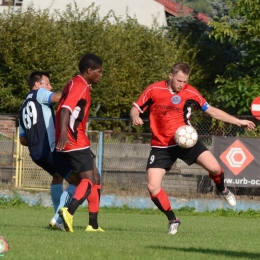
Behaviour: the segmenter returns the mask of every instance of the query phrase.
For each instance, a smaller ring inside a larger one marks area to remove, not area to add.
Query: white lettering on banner
[[[246,185],[248,184],[255,185],[260,185],[260,180],[256,180],[252,179],[253,180],[248,180],[245,178],[241,179],[226,179],[225,178],[224,183],[229,184],[242,184]]]

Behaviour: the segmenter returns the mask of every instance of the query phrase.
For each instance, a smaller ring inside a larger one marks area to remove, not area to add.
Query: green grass
[[[0,207],[0,234],[4,235],[10,245],[10,249],[4,259],[27,260],[45,259],[52,260],[80,259],[103,260],[126,260],[130,259],[147,260],[173,259],[180,260],[200,260],[205,259],[210,260],[241,259],[260,259],[259,234],[260,234],[259,213],[248,213],[232,215],[230,211],[218,211],[211,213],[197,213],[190,209],[183,209],[176,213],[182,222],[176,235],[167,235],[167,221],[165,216],[157,210],[141,210],[125,208],[101,208],[99,215],[99,225],[105,229],[106,233],[84,233],[88,220],[88,213],[86,208],[80,208],[76,213],[74,219],[74,233],[70,233],[52,230],[47,227],[53,212],[51,208],[31,207],[25,205],[7,206],[2,203]]]

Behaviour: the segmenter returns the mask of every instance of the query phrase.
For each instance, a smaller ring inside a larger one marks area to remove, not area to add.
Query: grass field
[[[210,260],[241,259],[260,259],[260,223],[259,212],[255,214],[246,213],[245,216],[238,213],[226,212],[221,212],[206,214],[198,214],[186,211],[177,212],[182,223],[176,235],[167,235],[167,221],[165,216],[157,210],[146,210],[148,211],[125,209],[101,209],[99,216],[99,225],[105,229],[106,233],[88,233],[84,231],[87,225],[88,213],[86,209],[80,208],[76,213],[74,219],[74,233],[51,230],[47,226],[53,213],[51,208],[20,206],[22,207],[2,207],[0,209],[0,234],[5,236],[10,246],[10,250],[3,259],[26,260],[48,259],[52,260],[87,259],[96,260],[100,259],[109,260],[125,260],[129,259],[148,260],[172,259],[181,260],[200,260],[205,259]]]

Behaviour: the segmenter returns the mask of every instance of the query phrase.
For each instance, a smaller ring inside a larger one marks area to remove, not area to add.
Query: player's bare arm
[[[140,114],[137,108],[133,106],[131,110],[130,111],[130,116],[132,120],[133,125],[143,125],[143,121],[140,117],[139,114]]]
[[[205,112],[213,118],[217,119],[218,120],[229,123],[234,124],[241,127],[245,127],[249,130],[253,130],[255,128],[255,124],[251,121],[247,120],[242,120],[235,117],[217,108],[210,106]]]
[[[28,146],[28,141],[26,136],[23,136],[19,138],[21,145],[26,146]]]
[[[63,92],[54,92],[51,97],[51,103],[58,103],[61,97],[62,93]]]
[[[60,115],[60,123],[61,133],[58,141],[56,146],[57,150],[63,150],[65,147],[66,143],[69,143],[70,145],[70,142],[67,135],[67,128],[69,124],[70,115],[70,111],[69,110],[65,108],[61,108]]]

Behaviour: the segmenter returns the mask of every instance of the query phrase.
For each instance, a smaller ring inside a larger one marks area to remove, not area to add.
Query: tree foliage
[[[74,2],[74,5],[68,5],[66,11],[62,12],[57,10],[52,14],[49,9],[37,10],[32,6],[24,12],[14,12],[10,10],[0,14],[0,112],[9,113],[7,112],[17,113],[28,90],[27,81],[29,74],[34,70],[47,70],[50,74],[55,92],[61,90],[68,80],[78,72],[78,61],[85,53],[90,52],[97,53],[104,61],[102,82],[92,87],[92,104],[91,115],[102,117],[128,117],[131,106],[147,85],[153,82],[167,79],[171,67],[175,62],[184,61],[188,62],[193,68],[192,82],[195,84],[201,82],[202,72],[202,65],[197,61],[197,48],[192,48],[183,37],[165,37],[165,28],[159,28],[155,20],[154,25],[150,28],[138,24],[136,18],[128,17],[124,21],[120,18],[116,17],[112,11],[105,17],[101,19],[98,14],[98,9],[93,5],[80,10]],[[118,129],[123,129],[119,124]],[[110,128],[107,125],[103,127]]]
[[[210,26],[196,19],[196,12],[187,16],[171,18],[171,25],[167,29],[159,27],[155,20],[153,26],[149,28],[139,24],[135,18],[129,16],[124,20],[118,17],[111,11],[101,19],[98,14],[100,10],[93,4],[85,9],[79,9],[76,4],[68,5],[66,10],[62,12],[57,10],[53,13],[49,9],[37,10],[32,6],[23,12],[14,12],[10,10],[0,14],[0,113],[17,113],[28,90],[27,81],[29,74],[34,70],[45,70],[50,73],[54,91],[62,90],[67,81],[78,73],[78,61],[87,52],[97,53],[103,60],[103,78],[98,84],[93,86],[91,116],[120,118],[127,117],[132,104],[149,84],[168,78],[168,74],[173,63],[181,61],[187,62],[193,68],[189,83],[197,87],[210,103],[218,102],[219,106],[226,106],[237,112],[243,113],[257,91],[259,69],[257,65],[259,57],[258,33],[259,29],[257,10],[250,10],[256,13],[247,17],[248,8],[254,8],[253,1],[236,1],[236,5],[230,11],[225,5],[224,0],[215,0],[210,2],[214,16]],[[99,130],[110,129],[116,131],[122,130],[126,131],[130,130],[130,125],[117,121],[111,125],[111,121],[97,121],[90,124],[90,128]],[[222,15],[228,12],[232,15],[231,19]],[[221,86],[215,95],[217,84]],[[253,16],[257,20],[252,22]]]
[[[228,64],[224,74],[219,76],[216,81],[219,85],[219,88],[217,92],[217,101],[227,107],[232,111],[242,114],[249,113],[250,104],[255,97],[259,95],[260,71],[259,63],[260,55],[259,35],[260,35],[260,0],[228,0],[229,8],[228,16],[223,17],[219,20],[212,21],[211,24],[214,29],[211,33],[211,36],[223,43],[227,42],[232,44],[233,48],[239,52],[239,58],[234,62]]]
[[[176,48],[175,44],[163,39],[163,30],[155,27],[149,29],[138,24],[135,19],[129,18],[124,22],[111,13],[101,20],[98,15],[98,9],[93,6],[80,10],[75,6],[69,5],[65,12],[60,13],[57,9],[55,14],[51,14],[48,9],[44,10],[36,10],[32,7],[25,12],[14,13],[10,10],[0,15],[0,94],[1,98],[0,107],[0,112],[18,112],[21,103],[28,91],[27,79],[32,70],[46,70],[50,72],[52,82],[56,90],[61,90],[68,80],[77,73],[77,64],[82,55],[88,52],[94,52],[104,60],[104,75],[102,81],[97,85],[93,87],[92,100],[93,107],[101,106],[96,115],[103,117],[116,117],[127,116],[132,103],[145,86],[155,80],[160,80],[166,77],[172,63],[178,59],[178,55],[170,55],[172,49]]]
[[[181,2],[183,4],[187,5],[189,7],[198,12],[202,12],[201,13],[210,15],[212,10],[211,9],[209,3],[209,1],[207,0],[185,0],[183,1],[178,1]]]
[[[210,0],[212,1],[208,1],[209,5],[211,9],[211,15],[210,15],[214,20],[218,20],[222,18],[223,17],[228,15],[229,8],[226,3],[226,0]]]
[[[233,51],[230,43],[226,42],[222,43],[208,36],[212,32],[212,27],[197,18],[197,12],[190,13],[192,14],[175,17],[171,17],[169,20],[168,34],[166,35],[172,39],[178,39],[186,42],[186,50],[196,50],[196,56],[194,57],[200,65],[201,70],[199,75],[196,79],[196,83],[193,83],[207,99],[210,103],[214,105],[214,94],[217,88],[215,81],[217,75],[221,75],[224,73],[226,65],[235,59],[236,59],[236,52]],[[210,5],[215,16],[218,17],[220,11],[213,8],[219,7],[215,1]]]
[[[28,90],[27,80],[30,73],[34,70],[46,70],[50,72],[52,77],[52,81],[54,85],[58,85],[57,89],[61,89],[62,85],[69,79],[72,71],[76,72],[76,62],[72,63],[75,59],[71,44],[66,41],[64,37],[64,29],[55,21],[54,17],[50,16],[48,10],[40,11],[36,12],[33,8],[29,8],[26,13],[14,13],[10,11],[0,14],[0,112],[17,112]]]

